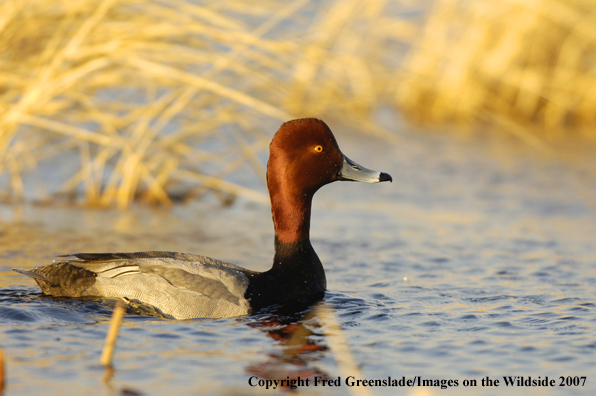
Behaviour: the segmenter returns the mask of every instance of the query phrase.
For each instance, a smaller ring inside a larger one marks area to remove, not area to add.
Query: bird
[[[282,124],[271,141],[267,166],[267,180],[275,234],[274,241],[275,250],[272,267],[267,271],[259,272],[197,254],[156,251],[125,253],[80,253],[58,256],[52,264],[37,267],[31,270],[19,269],[14,270],[35,280],[44,294],[57,297],[122,299],[133,306],[148,307],[155,315],[170,319],[225,318],[250,315],[272,305],[282,305],[310,298],[321,299],[326,289],[326,278],[323,266],[309,239],[312,199],[316,191],[324,185],[337,181],[355,181],[373,183],[392,181],[390,174],[368,169],[351,160],[342,153],[330,128],[321,120],[314,118],[304,118],[289,121]]]

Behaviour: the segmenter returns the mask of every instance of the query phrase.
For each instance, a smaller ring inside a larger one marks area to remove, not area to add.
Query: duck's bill
[[[368,169],[361,166],[348,158],[344,154],[342,167],[338,175],[338,180],[349,181],[356,181],[370,183],[375,183],[387,181],[392,182],[392,178],[389,174]]]

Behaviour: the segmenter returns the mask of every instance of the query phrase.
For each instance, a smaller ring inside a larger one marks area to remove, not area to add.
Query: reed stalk
[[[5,386],[5,363],[4,354],[2,350],[0,348],[0,395],[3,391]]]
[[[100,361],[103,366],[111,366],[112,359],[122,319],[126,310],[125,308],[125,304],[119,301],[115,305],[112,318],[110,322],[110,326],[107,334],[105,344],[102,353]]]
[[[359,379],[363,378],[361,371],[355,361],[345,337],[337,319],[334,308],[323,303],[319,303],[316,308],[316,315],[325,329],[326,340],[337,364],[338,364],[343,379],[352,376]],[[372,394],[365,386],[354,386],[349,388],[351,394],[355,396],[371,396]]]

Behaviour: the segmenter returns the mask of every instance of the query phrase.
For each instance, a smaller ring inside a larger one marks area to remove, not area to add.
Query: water
[[[244,318],[174,321],[133,314],[126,315],[119,339],[111,378],[98,363],[112,310],[112,301],[81,302],[42,296],[32,281],[9,270],[13,267],[27,268],[50,262],[52,255],[86,251],[174,250],[204,254],[258,270],[267,270],[272,258],[272,227],[269,208],[241,200],[227,209],[207,200],[167,211],[139,207],[128,213],[53,207],[0,208],[0,345],[6,357],[7,385],[3,395],[126,394],[154,395],[169,394],[276,394],[282,391],[249,386],[249,378],[340,377],[340,387],[299,387],[299,394],[344,394],[365,389],[374,395],[433,395],[438,394],[509,395],[589,395],[596,391],[596,179],[592,163],[544,158],[527,147],[513,145],[501,139],[458,140],[440,135],[421,135],[405,132],[392,144],[361,136],[345,134],[335,127],[340,146],[347,155],[362,165],[391,173],[395,183],[375,185],[336,183],[323,189],[315,197],[311,235],[314,246],[326,268],[329,289],[323,304],[333,307],[362,379],[408,379],[457,380],[458,387],[348,387],[329,334],[337,334],[317,306],[293,307],[287,312],[266,312]],[[505,387],[503,375],[555,379],[556,387]],[[560,377],[586,377],[585,385],[559,387]],[[481,378],[499,379],[499,387],[482,386]],[[464,380],[477,380],[477,386],[463,387]]]

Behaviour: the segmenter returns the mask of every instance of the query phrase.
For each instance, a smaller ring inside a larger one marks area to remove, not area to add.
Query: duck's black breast
[[[249,271],[245,273],[249,280],[248,286],[244,296],[248,300],[253,313],[270,305],[291,303],[303,299],[321,298],[326,288],[326,279],[323,267],[309,240],[308,240],[292,243],[282,243],[277,240],[275,242],[276,251],[273,266],[269,271],[260,273]]]

